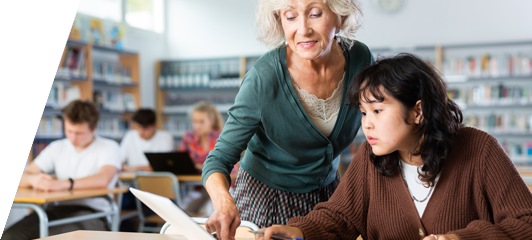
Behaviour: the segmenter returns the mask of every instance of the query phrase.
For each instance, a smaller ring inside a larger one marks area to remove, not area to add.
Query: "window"
[[[159,33],[163,33],[164,29],[164,21],[163,0],[125,0],[126,7],[125,20],[130,26]]]
[[[116,22],[122,22],[122,0],[81,0],[78,7],[78,12],[87,15],[102,19],[108,19],[112,20]]]

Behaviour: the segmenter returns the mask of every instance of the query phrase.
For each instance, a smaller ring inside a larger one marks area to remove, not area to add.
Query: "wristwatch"
[[[70,183],[69,191],[72,191],[74,182],[75,181],[71,178],[67,179],[71,182]]]

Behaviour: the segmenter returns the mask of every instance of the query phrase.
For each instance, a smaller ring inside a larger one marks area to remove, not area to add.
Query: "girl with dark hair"
[[[381,60],[356,75],[349,90],[350,103],[361,110],[362,115],[361,126],[367,139],[352,161],[338,188],[328,202],[320,203],[305,217],[292,218],[287,226],[276,225],[265,230],[264,239],[269,239],[274,234],[308,239],[353,239],[360,235],[365,239],[423,239],[427,240],[460,239],[532,239],[532,194],[507,155],[494,137],[480,130],[462,126],[462,114],[459,108],[446,94],[447,86],[434,69],[412,54],[400,54],[392,58]]]

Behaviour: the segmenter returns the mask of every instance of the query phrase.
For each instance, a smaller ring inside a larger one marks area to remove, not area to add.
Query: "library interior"
[[[532,41],[532,2],[513,0],[508,1],[325,0],[81,0],[50,90],[3,234],[2,239],[240,239],[532,239]],[[169,198],[173,204],[166,209],[164,203]]]

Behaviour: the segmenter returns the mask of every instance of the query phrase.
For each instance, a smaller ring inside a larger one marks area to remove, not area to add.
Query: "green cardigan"
[[[355,40],[351,50],[343,50],[346,62],[343,96],[343,102],[340,108],[337,120],[331,134],[328,138],[319,131],[307,114],[301,104],[292,85],[286,63],[286,45],[269,51],[259,59],[243,79],[234,104],[228,111],[229,117],[215,147],[209,154],[203,166],[202,178],[203,184],[212,173],[219,172],[225,175],[230,183],[230,171],[239,160],[241,152],[246,150],[244,157],[240,162],[240,166],[253,177],[273,188],[298,193],[305,193],[325,186],[333,182],[336,177],[340,153],[351,144],[359,129],[361,122],[361,115],[359,110],[350,106],[347,97],[347,91],[354,75],[364,67],[374,63],[373,56],[367,46]]]

